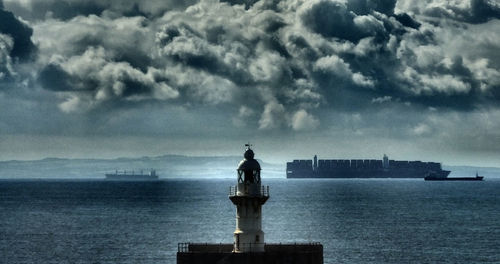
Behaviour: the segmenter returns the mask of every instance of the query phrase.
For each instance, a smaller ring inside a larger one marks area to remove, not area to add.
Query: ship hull
[[[287,178],[420,178],[424,178],[429,171],[407,170],[357,170],[359,171],[351,170],[337,170],[339,171],[317,172],[297,172],[287,173]],[[445,177],[451,172],[448,171],[443,171],[439,172]]]
[[[438,177],[425,177],[424,179],[427,181],[482,181],[484,177],[480,177],[452,177],[451,178],[445,177],[444,178]]]
[[[106,174],[106,180],[123,181],[157,181],[159,180],[158,176],[142,175],[122,175],[110,174]]]

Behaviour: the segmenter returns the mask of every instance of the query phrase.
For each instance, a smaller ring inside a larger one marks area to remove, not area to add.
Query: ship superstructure
[[[381,160],[371,159],[318,159],[316,155],[312,160],[295,160],[292,162],[287,162],[286,171],[287,178],[423,178],[431,172],[442,177],[447,177],[450,172],[441,168],[441,163],[435,162],[410,161],[394,160],[390,160],[386,154]]]

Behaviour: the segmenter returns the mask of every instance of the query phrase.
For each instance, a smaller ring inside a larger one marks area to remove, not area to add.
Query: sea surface
[[[263,179],[263,184],[270,186],[270,198],[263,208],[263,225],[266,243],[321,242],[324,247],[324,263],[500,263],[500,180],[493,179],[480,182],[426,182],[420,179]],[[232,243],[232,233],[235,228],[235,209],[228,197],[229,186],[234,185],[237,179],[205,179],[201,180],[166,180],[158,182],[111,182],[100,180],[0,180],[0,263],[175,263],[178,242]]]

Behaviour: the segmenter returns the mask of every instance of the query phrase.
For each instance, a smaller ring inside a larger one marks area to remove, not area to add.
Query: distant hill
[[[196,157],[176,155],[163,155],[165,156],[132,158],[102,159],[72,159],[48,158],[40,160],[26,161],[4,161],[0,162],[0,178],[13,178],[17,179],[26,178],[55,178],[70,179],[91,178],[95,179],[104,178],[104,174],[110,172],[117,170],[137,171],[144,170],[145,172],[152,168],[155,169],[161,178],[235,178],[237,166],[242,157],[234,156],[208,157]],[[278,177],[285,178],[285,166],[267,163],[260,161],[263,171],[263,177],[275,178]]]
[[[198,156],[164,155],[165,156],[130,158],[102,159],[72,159],[48,158],[40,160],[26,161],[0,161],[0,179],[47,178],[76,179],[90,178],[95,179],[103,179],[105,173],[113,172],[116,170],[138,171],[142,170],[147,171],[152,168],[156,169],[161,178],[235,178],[237,165],[241,161],[242,157],[236,156],[220,156],[216,157]],[[458,166],[451,166],[443,165],[443,169],[452,171],[449,177],[468,176],[474,176],[476,171],[481,175],[487,178],[500,178],[500,168],[490,167]],[[285,162],[282,164],[275,164],[263,162],[259,160],[262,168],[263,178],[285,178]]]

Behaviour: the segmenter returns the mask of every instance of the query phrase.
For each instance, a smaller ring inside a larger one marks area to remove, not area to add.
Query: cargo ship
[[[372,160],[350,159],[345,160],[343,159],[318,159],[316,155],[312,160],[293,160],[293,162],[287,162],[286,167],[286,177],[289,178],[423,178],[431,172],[436,176],[445,178],[449,175],[450,171],[441,169],[441,163],[435,162],[409,161],[391,160],[384,154],[382,160],[370,159]]]
[[[159,180],[159,178],[155,170],[151,169],[148,173],[144,173],[141,169],[140,173],[133,171],[125,171],[127,170],[121,171],[117,170],[113,173],[109,173],[105,174],[106,180],[130,181],[154,181]]]
[[[475,177],[446,177],[448,176],[442,177],[433,173],[429,173],[424,179],[426,181],[482,181],[484,177],[485,176],[479,176],[477,172],[476,173]]]

